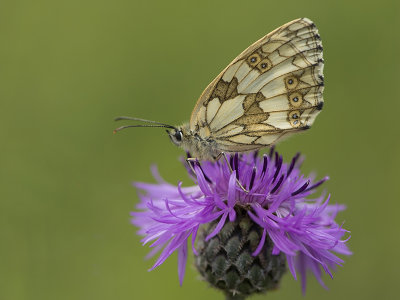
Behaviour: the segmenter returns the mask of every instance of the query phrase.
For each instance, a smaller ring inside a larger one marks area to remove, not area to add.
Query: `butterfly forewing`
[[[322,44],[315,25],[308,19],[303,18],[295,20],[282,26],[256,42],[244,51],[215,78],[201,95],[192,113],[190,123],[190,129],[200,135],[202,139],[211,138],[216,141],[220,150],[227,152],[236,152],[252,150],[272,144],[284,136],[300,130],[309,128],[322,107],[323,73]]]

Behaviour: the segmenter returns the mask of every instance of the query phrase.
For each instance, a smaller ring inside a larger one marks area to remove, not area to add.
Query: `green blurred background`
[[[311,131],[281,143],[278,148],[287,160],[299,150],[307,157],[303,169],[307,173],[315,170],[320,178],[328,173],[332,179],[324,186],[333,195],[332,201],[346,204],[349,208],[337,217],[353,233],[349,244],[354,253],[335,274],[334,280],[324,276],[330,291],[323,290],[314,279],[309,280],[307,299],[394,299],[398,293],[399,267],[399,194],[400,140],[398,83],[400,70],[399,53],[400,5],[398,1],[148,1],[75,1],[0,1],[0,142],[0,299],[222,299],[222,295],[199,280],[190,259],[183,287],[179,287],[175,254],[155,271],[147,272],[153,261],[144,261],[148,248],[142,247],[135,228],[131,226],[129,213],[138,200],[131,181],[152,181],[149,166],[155,162],[164,176],[174,183],[181,179],[189,186],[190,182],[177,159],[183,153],[171,144],[162,129],[129,130],[113,136],[114,117],[120,115],[138,116],[175,124],[188,120],[195,102],[206,85],[239,53],[257,39],[286,22],[299,17],[309,17],[317,24],[324,43],[326,86],[324,109]],[[278,291],[251,299],[302,299],[299,284],[287,273]]]

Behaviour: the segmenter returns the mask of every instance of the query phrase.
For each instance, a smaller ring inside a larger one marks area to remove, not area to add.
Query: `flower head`
[[[164,181],[154,169],[154,174],[158,184],[134,183],[141,192],[140,197],[141,201],[137,207],[139,211],[133,213],[132,223],[140,228],[138,233],[143,235],[143,244],[149,243],[153,250],[150,255],[162,251],[151,270],[160,265],[174,252],[178,251],[178,274],[181,285],[184,277],[188,248],[188,241],[191,237],[191,246],[195,255],[200,256],[204,254],[210,242],[217,237],[222,240],[228,224],[235,224],[243,229],[243,222],[248,222],[256,232],[253,239],[241,239],[249,242],[248,250],[252,257],[268,255],[260,260],[271,259],[279,257],[286,258],[288,267],[294,278],[300,273],[303,292],[305,291],[307,271],[311,271],[323,286],[321,268],[332,277],[332,269],[343,262],[335,253],[349,255],[350,253],[343,238],[347,231],[335,222],[336,215],[345,206],[329,204],[331,198],[323,195],[313,199],[308,199],[327,178],[316,181],[301,174],[299,168],[301,155],[297,154],[288,164],[283,162],[282,157],[272,149],[269,154],[259,157],[256,153],[228,155],[228,161],[194,163],[188,170],[196,185],[189,187],[182,187],[182,182],[175,186]],[[199,231],[200,249],[196,249],[195,241]],[[229,249],[225,246],[217,246],[224,249],[229,257]],[[272,287],[276,286],[281,275],[277,276]],[[199,271],[206,277],[204,269],[198,265]],[[246,192],[239,186],[238,181],[247,190]],[[256,291],[263,291],[262,287],[257,287]],[[241,242],[241,250],[246,242]],[[283,273],[280,266],[279,274]]]

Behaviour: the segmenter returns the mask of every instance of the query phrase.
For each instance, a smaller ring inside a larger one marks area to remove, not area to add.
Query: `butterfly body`
[[[258,149],[269,146],[294,133],[310,128],[323,106],[323,99],[322,95],[324,87],[322,48],[321,39],[313,22],[306,18],[302,18],[290,22],[276,29],[251,45],[238,56],[209,84],[199,98],[193,110],[189,123],[176,127],[160,123],[160,127],[167,127],[173,129],[167,132],[173,143],[181,147],[197,159],[215,160],[222,153],[244,152]]]

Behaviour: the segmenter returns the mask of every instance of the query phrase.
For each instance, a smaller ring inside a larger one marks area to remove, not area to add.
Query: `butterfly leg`
[[[186,158],[186,161],[194,175],[196,174],[196,173],[192,164],[193,163],[197,162],[198,161],[197,158],[193,158],[190,157]]]
[[[221,156],[223,156],[226,162],[231,173],[233,173],[233,170],[227,157],[225,152],[221,152],[217,157],[216,160],[219,160]],[[236,181],[238,185],[245,193],[249,193],[249,191],[245,189],[243,185],[241,183],[237,177],[236,180]]]

